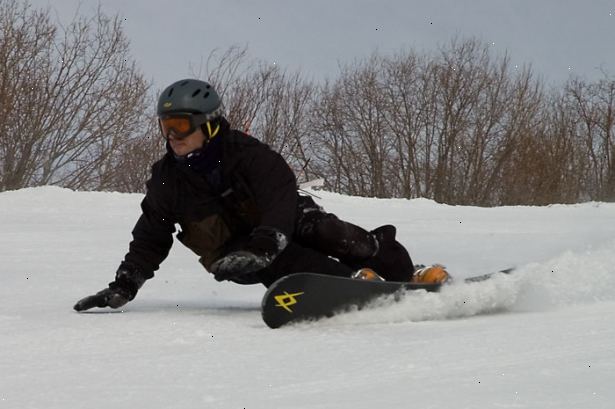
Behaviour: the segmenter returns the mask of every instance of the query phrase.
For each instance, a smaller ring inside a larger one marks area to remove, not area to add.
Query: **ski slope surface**
[[[426,200],[384,200],[348,197],[325,192],[314,192],[325,209],[369,229],[388,223],[398,226],[398,239],[406,245],[416,263],[443,263],[458,278],[516,265],[516,274],[466,286],[451,286],[438,293],[414,292],[398,302],[380,301],[370,308],[271,331],[260,318],[260,303],[265,287],[216,282],[197,262],[197,257],[177,242],[155,278],[146,283],[135,300],[119,311],[100,309],[80,314],[71,310],[74,302],[107,286],[126,251],[143,195],[73,191],[52,187],[0,192],[0,409],[17,408],[247,408],[516,408],[615,408],[615,203],[489,208],[449,206]]]

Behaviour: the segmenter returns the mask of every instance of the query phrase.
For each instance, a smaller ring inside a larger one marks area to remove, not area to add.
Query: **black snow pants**
[[[335,214],[325,212],[310,196],[300,196],[298,202],[297,222],[294,236],[285,249],[267,268],[258,273],[264,285],[268,286],[280,277],[299,272],[309,272],[348,277],[355,271],[364,267],[371,268],[388,281],[408,281],[414,271],[413,263],[406,249],[395,239],[396,229],[391,225],[382,226],[370,232],[356,225],[339,219]]]

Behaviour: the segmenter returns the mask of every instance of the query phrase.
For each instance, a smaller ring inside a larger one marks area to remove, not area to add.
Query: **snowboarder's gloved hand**
[[[282,252],[288,243],[287,237],[277,229],[261,226],[253,230],[248,243],[245,249],[232,252],[221,258],[212,265],[210,270],[214,274],[216,281],[230,280],[240,283],[259,282],[252,277],[247,277],[264,268],[268,267],[278,254]]]
[[[78,301],[73,308],[77,311],[82,311],[97,307],[102,308],[106,307],[119,308],[135,298],[138,291],[145,281],[144,276],[133,266],[127,263],[122,263],[116,273],[115,281],[109,283],[109,287],[104,289],[93,295],[84,298]]]

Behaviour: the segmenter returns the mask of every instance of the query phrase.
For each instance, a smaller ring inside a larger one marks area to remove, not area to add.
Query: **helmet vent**
[[[201,89],[197,89],[197,90],[193,92],[192,97],[194,97],[198,95],[201,91]]]
[[[204,98],[208,98],[210,94],[210,92],[206,92],[204,95]]]
[[[168,93],[168,97],[171,97],[172,93],[173,95],[174,88],[171,88]]]
[[[211,87],[211,85],[207,84],[206,87],[206,89],[210,89]]]

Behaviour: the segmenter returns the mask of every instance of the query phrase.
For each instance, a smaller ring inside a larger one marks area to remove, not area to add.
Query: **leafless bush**
[[[148,121],[144,121],[142,131],[129,141],[121,146],[118,150],[115,156],[113,177],[109,182],[109,187],[105,190],[111,190],[123,192],[145,192],[145,183],[149,178],[152,164],[161,158],[166,151],[165,142],[161,135],[154,114]]]

